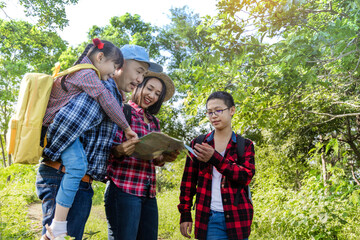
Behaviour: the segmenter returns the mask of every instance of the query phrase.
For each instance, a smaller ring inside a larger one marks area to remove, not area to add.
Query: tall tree
[[[38,28],[52,30],[58,28],[62,29],[69,24],[66,18],[66,14],[65,7],[67,5],[74,4],[78,3],[78,0],[45,0],[47,1],[41,0],[17,0],[18,4],[24,8],[25,16],[30,17],[34,17],[38,20],[36,24]],[[11,20],[16,16],[9,16],[6,12],[7,1],[1,0],[0,3],[0,8],[6,15],[9,19],[7,20]]]
[[[89,39],[96,37],[102,37],[112,42],[116,45],[120,47],[126,44],[134,44],[139,45],[144,47],[148,50],[151,57],[155,59],[160,56],[159,49],[159,44],[155,40],[154,36],[157,28],[153,26],[149,23],[144,22],[138,14],[133,14],[127,13],[123,15],[118,17],[112,17],[110,20],[110,24],[103,27],[94,26],[89,30],[88,35]]]
[[[23,21],[8,21],[0,20],[0,79],[0,129],[4,136],[6,136],[7,128],[10,117],[13,111],[13,108],[17,98],[19,83],[23,74],[30,71],[41,72],[51,74],[51,69],[57,61],[62,51],[64,51],[66,47],[65,42],[56,34],[52,32],[39,30],[35,26]]]
[[[292,139],[294,146],[288,156],[305,156],[318,140],[319,135],[327,136],[325,144],[333,137],[349,147],[349,153],[355,161],[349,168],[353,166],[358,169],[360,165],[358,140],[360,136],[357,125],[357,118],[360,114],[358,80],[360,55],[358,45],[359,14],[357,2],[343,1],[245,1],[224,1],[218,3],[219,14],[213,18],[209,18],[199,29],[208,31],[207,38],[214,53],[211,59],[208,55],[200,56],[200,60],[208,60],[208,69],[197,69],[191,77],[201,85],[193,87],[187,99],[195,105],[204,100],[200,97],[211,89],[204,84],[204,77],[213,73],[212,78],[206,81],[214,89],[230,89],[242,105],[238,120],[239,126],[244,131],[248,129],[270,130],[269,138],[280,143],[287,139]],[[201,98],[193,100],[194,95]],[[325,160],[325,164],[331,164]]]

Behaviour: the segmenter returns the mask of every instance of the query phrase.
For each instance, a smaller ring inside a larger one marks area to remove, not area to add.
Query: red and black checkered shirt
[[[115,184],[118,188],[127,193],[141,197],[145,197],[148,196],[152,198],[156,196],[156,181],[155,162],[154,160],[148,161],[129,156],[117,158],[111,155],[109,161],[107,171],[108,176]],[[144,121],[144,115],[143,117],[144,110],[134,103],[129,101],[130,106],[132,107],[131,112],[132,116],[130,126],[133,131],[137,133],[139,138],[146,135],[151,132],[159,131],[156,126],[153,120],[154,117],[147,113],[147,117],[149,120],[149,124]],[[122,130],[118,130],[115,137],[114,142],[121,143],[127,140]],[[157,123],[158,119],[156,119]]]
[[[246,191],[246,187],[250,182],[255,173],[254,149],[254,145],[249,139],[245,139],[244,156],[238,160],[236,148],[236,136],[234,132],[226,148],[224,157],[216,150],[210,160],[206,163],[197,160],[195,156],[190,153],[193,160],[187,157],[180,189],[180,203],[178,207],[181,217],[180,222],[192,222],[191,211],[193,197],[196,193],[195,234],[195,238],[200,239],[206,239],[209,217],[211,200],[212,178],[212,171],[213,165],[222,174],[221,187],[221,193],[228,239],[242,239],[247,238],[250,234],[253,215],[253,207]],[[205,141],[214,148],[214,131],[205,137]],[[234,204],[236,193],[240,189],[240,197],[237,205]],[[195,143],[195,138],[190,145],[193,147]]]

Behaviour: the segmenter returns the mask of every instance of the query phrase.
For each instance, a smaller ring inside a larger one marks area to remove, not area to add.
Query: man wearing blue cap
[[[69,211],[67,218],[67,234],[78,239],[82,239],[85,225],[91,210],[93,192],[92,185],[93,180],[100,181],[104,181],[106,174],[106,164],[117,128],[116,124],[112,122],[102,110],[98,103],[88,95],[83,92],[73,99],[59,111],[52,123],[47,134],[48,138],[48,143],[46,147],[55,153],[59,151],[69,144],[68,136],[77,132],[82,133],[79,137],[84,147],[88,162],[88,166],[87,173],[81,182],[72,206]],[[144,75],[148,70],[158,72],[162,72],[162,66],[150,61],[149,56],[145,48],[135,45],[126,45],[121,48],[125,60],[124,66],[116,71],[114,78],[102,82],[108,90],[109,89],[121,105],[122,101],[122,91],[126,92],[130,92],[139,84],[143,81]],[[50,225],[54,217],[56,195],[60,185],[65,169],[60,162],[52,161],[48,159],[44,159],[38,170],[36,182],[36,190],[39,197],[42,201],[43,218],[42,225]],[[49,239],[45,234],[42,239]],[[43,234],[47,230],[43,227]]]
[[[114,79],[118,88],[126,92],[130,92],[139,84],[143,81],[143,77],[145,73],[149,70],[153,72],[162,72],[163,68],[159,65],[153,62],[149,62],[149,57],[147,53],[143,47],[136,45],[125,45],[121,48],[125,61],[123,67],[115,73]]]

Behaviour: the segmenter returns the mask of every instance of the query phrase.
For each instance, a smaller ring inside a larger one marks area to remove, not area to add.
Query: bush
[[[360,231],[360,220],[358,210],[359,204],[353,204],[348,198],[338,194],[327,194],[325,188],[321,186],[321,179],[314,177],[304,180],[302,188],[298,191],[276,187],[271,188],[265,187],[261,189],[257,189],[254,194],[255,213],[253,227],[252,238],[257,239],[357,239]]]
[[[95,181],[94,181],[92,185],[93,187],[94,193],[93,200],[92,198],[93,205],[104,205],[104,194],[106,186],[106,184],[101,182]]]
[[[37,201],[38,199],[35,193],[36,166],[14,164],[9,167],[0,169],[0,210],[1,218],[0,227],[1,239],[30,239],[34,238],[35,234],[31,229],[30,222],[28,218],[28,204]]]

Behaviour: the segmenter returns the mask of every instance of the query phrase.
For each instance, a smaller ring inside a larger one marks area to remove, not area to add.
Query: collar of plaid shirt
[[[213,140],[215,131],[212,131],[208,138],[205,139],[206,142],[209,142]],[[232,131],[232,135],[231,138],[234,143],[235,143],[237,142],[236,135],[234,131]]]
[[[140,106],[133,102],[134,101],[129,100],[128,103],[137,113],[139,116],[143,116],[144,114],[144,109],[140,107]],[[150,114],[145,112],[146,116],[149,121],[152,121],[154,118],[154,116]]]

